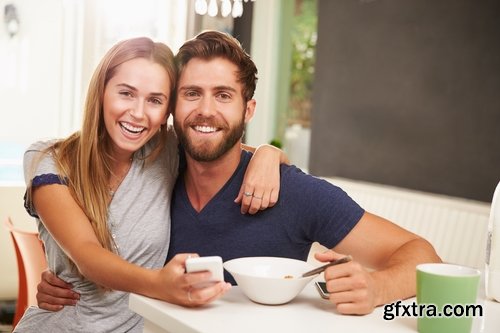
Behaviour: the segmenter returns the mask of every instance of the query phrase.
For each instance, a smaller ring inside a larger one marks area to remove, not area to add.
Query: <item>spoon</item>
[[[302,277],[306,277],[314,275],[319,274],[325,270],[328,267],[335,265],[346,263],[352,260],[352,257],[349,255],[346,256],[328,263],[324,265],[302,274]]]

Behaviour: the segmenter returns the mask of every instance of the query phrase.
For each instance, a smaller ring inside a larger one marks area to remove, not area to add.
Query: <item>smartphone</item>
[[[329,295],[330,295],[328,291],[326,286],[326,282],[321,282],[317,281],[316,283],[315,281],[315,285],[321,297],[325,299],[329,299]]]
[[[188,258],[185,263],[186,267],[186,272],[189,273],[205,271],[210,271],[212,275],[208,281],[194,285],[194,287],[199,288],[203,288],[211,285],[215,283],[220,281],[224,281],[223,270],[222,258],[219,256],[208,256],[205,257]]]

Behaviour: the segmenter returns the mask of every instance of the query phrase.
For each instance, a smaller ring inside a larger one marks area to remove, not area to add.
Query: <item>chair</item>
[[[19,287],[16,310],[12,326],[15,327],[23,315],[25,311],[29,306],[37,304],[36,297],[37,289],[37,285],[40,281],[42,272],[47,269],[47,263],[42,243],[38,237],[38,232],[21,231],[13,226],[10,216],[3,222],[9,231],[13,241],[18,265]]]

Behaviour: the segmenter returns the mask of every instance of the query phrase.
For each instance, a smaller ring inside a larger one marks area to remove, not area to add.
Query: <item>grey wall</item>
[[[338,176],[381,183],[484,201],[491,201],[494,189],[500,178],[500,1],[471,0],[319,0],[319,18],[316,71],[314,84],[310,168],[310,173],[321,176]]]

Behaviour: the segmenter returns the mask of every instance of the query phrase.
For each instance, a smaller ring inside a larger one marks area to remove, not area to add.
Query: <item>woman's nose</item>
[[[142,118],[144,115],[144,105],[142,101],[139,101],[133,105],[129,110],[129,114],[134,118]]]

